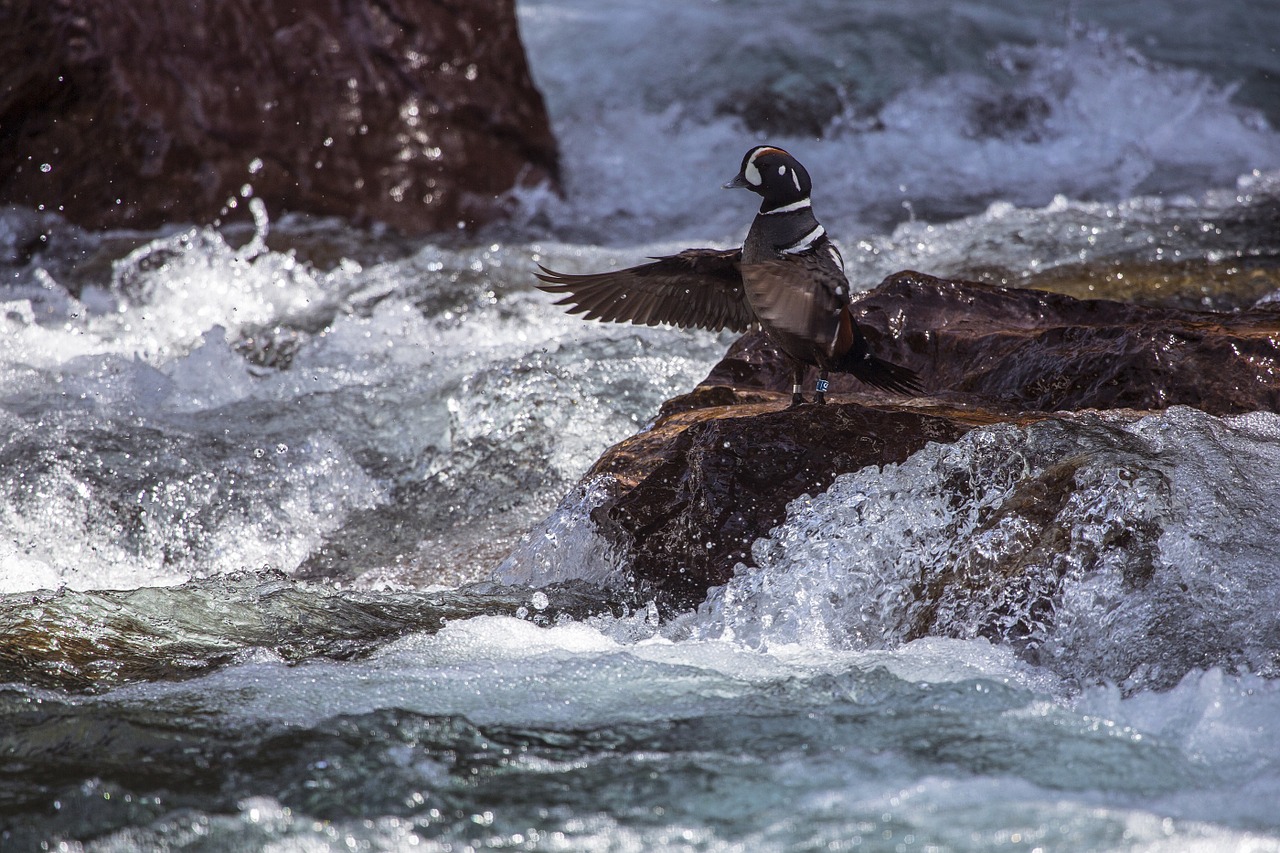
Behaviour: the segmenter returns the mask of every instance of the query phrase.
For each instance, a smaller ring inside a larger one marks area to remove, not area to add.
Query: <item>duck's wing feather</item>
[[[741,332],[758,326],[756,317],[746,300],[740,268],[741,250],[687,249],[675,255],[656,258],[650,263],[625,269],[595,274],[564,274],[541,267],[539,288],[547,292],[567,294],[555,304],[568,306],[568,313],[583,315],[585,319],[650,325],[667,324],[683,328],[696,327],[715,331],[726,329]]]

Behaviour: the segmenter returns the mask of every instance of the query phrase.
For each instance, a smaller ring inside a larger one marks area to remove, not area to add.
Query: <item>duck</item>
[[[692,248],[633,267],[600,273],[566,274],[539,265],[539,289],[563,296],[555,304],[588,320],[736,331],[761,330],[789,361],[793,380],[790,408],[805,405],[804,378],[810,366],[818,369],[813,404],[825,405],[831,372],[850,374],[871,387],[908,396],[922,391],[917,373],[875,355],[851,312],[851,293],[841,254],[812,211],[810,174],[794,156],[776,145],[758,145],[745,152],[737,173],[723,187],[749,190],[762,198],[741,249]]]

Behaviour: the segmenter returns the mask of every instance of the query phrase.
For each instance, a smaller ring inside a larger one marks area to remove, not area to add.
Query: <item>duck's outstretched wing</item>
[[[695,327],[716,331],[727,329],[740,332],[757,327],[757,320],[746,300],[740,267],[741,250],[689,249],[672,256],[655,258],[652,263],[610,272],[581,275],[558,273],[541,266],[539,289],[567,295],[555,304],[568,306],[568,313],[583,315],[584,319],[652,325],[667,324],[683,328]]]

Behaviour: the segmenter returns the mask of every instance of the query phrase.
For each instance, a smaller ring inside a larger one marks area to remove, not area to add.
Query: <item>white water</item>
[[[1218,76],[1155,64],[1141,52],[1188,37],[1183,21],[1198,14],[1194,3],[1161,15],[1133,6],[1118,31],[1097,26],[1126,14],[1113,4],[1074,4],[1074,22],[1059,5],[998,2],[940,7],[932,3],[825,3],[791,9],[753,0],[724,3],[528,0],[520,5],[522,32],[561,142],[569,200],[561,205],[539,196],[537,203],[557,232],[608,245],[662,239],[740,240],[753,207],[747,199],[720,190],[751,143],[767,139],[790,148],[815,176],[814,209],[831,232],[857,236],[918,215],[925,218],[979,212],[994,200],[1039,208],[1057,196],[1116,201],[1140,194],[1174,194],[1229,184],[1249,170],[1280,168],[1280,139],[1259,111],[1232,100],[1240,81],[1224,66]],[[820,137],[779,130],[743,128],[743,103],[765,91],[805,101],[826,84],[839,90],[839,106]],[[1266,4],[1237,4],[1248,26],[1280,27],[1280,13]],[[1226,65],[1252,48],[1252,33],[1233,31],[1231,47],[1206,54]],[[1251,55],[1277,63],[1261,42]]]
[[[641,428],[663,400],[694,385],[725,350],[729,337],[582,323],[530,288],[534,262],[572,271],[623,265],[690,245],[728,245],[741,237],[753,209],[747,196],[719,191],[748,146],[764,136],[793,148],[814,173],[816,210],[840,242],[857,288],[907,266],[942,275],[987,267],[1018,275],[1084,261],[1242,258],[1276,253],[1275,235],[1246,227],[1280,187],[1280,139],[1258,80],[1274,60],[1253,34],[1273,32],[1271,4],[1229,4],[1210,15],[1192,5],[1075,4],[1073,14],[997,2],[938,10],[931,4],[526,2],[520,21],[563,148],[567,196],[528,192],[519,224],[473,245],[373,252],[339,225],[320,228],[350,259],[325,265],[266,243],[266,211],[257,208],[257,234],[207,227],[101,238],[55,227],[45,255],[6,267],[0,319],[0,591],[157,587],[264,566],[362,588],[421,588],[482,578],[529,532],[507,580],[608,579],[618,563],[584,522],[595,497],[574,484],[607,445]],[[91,696],[19,686],[0,692],[12,720],[63,708],[74,731],[6,749],[44,768],[87,738],[99,767],[64,780],[53,806],[33,810],[49,838],[97,850],[545,849],[550,850],[1280,850],[1280,700],[1275,689],[1280,428],[1269,413],[1222,419],[1184,410],[985,429],[881,471],[862,471],[793,506],[787,522],[755,546],[759,570],[741,573],[700,611],[660,626],[649,612],[544,627],[490,614],[403,637],[364,660],[284,662],[261,650],[191,682],[138,684]],[[810,79],[829,83],[839,102],[821,137],[751,132],[734,113],[763,85],[805,100]],[[1064,547],[1025,562],[1019,586],[984,573],[1043,530],[1005,505],[1009,495],[1067,464],[1072,494],[1050,521]],[[141,755],[119,720],[134,721],[158,756],[177,737],[210,762],[204,789],[155,794],[112,773]],[[964,566],[981,583],[942,602],[928,637],[911,639],[920,608],[909,588],[944,562]],[[8,257],[35,225],[29,213],[0,214],[0,248]],[[121,639],[69,621],[53,641],[109,649]],[[239,767],[274,737],[300,737],[273,768]],[[444,716],[474,735],[439,742],[424,734]],[[212,599],[206,636],[231,633]],[[275,229],[305,244],[308,224],[286,221]],[[175,622],[157,594],[155,630]]]
[[[919,630],[917,620],[928,619],[930,633],[961,637],[994,636],[1018,646],[1049,670],[1087,684],[1102,680],[1139,687],[1170,685],[1196,666],[1220,665],[1272,676],[1277,669],[1273,641],[1280,633],[1280,525],[1271,510],[1280,498],[1280,417],[1266,412],[1222,420],[1188,408],[1134,420],[1132,415],[978,429],[951,445],[931,445],[901,465],[840,476],[826,493],[792,503],[787,521],[752,549],[758,569],[743,570],[706,606],[700,632],[731,636],[755,646],[796,643],[851,648],[894,648]],[[1048,520],[1036,518],[1018,498],[1030,488],[1065,474],[1069,494]],[[947,586],[939,601],[921,595],[918,587],[932,583]]]
[[[363,664],[310,664],[294,670],[263,660],[188,684],[125,689],[99,700],[123,713],[136,706],[221,715],[228,725],[282,724],[323,729],[334,715],[372,726],[373,746],[357,767],[344,768],[338,753],[306,752],[313,789],[362,781],[389,785],[417,817],[316,821],[288,794],[284,803],[251,788],[232,815],[179,816],[108,836],[90,850],[128,850],[206,833],[222,850],[270,844],[297,850],[371,844],[374,849],[450,849],[448,841],[432,841],[430,806],[441,791],[462,784],[449,760],[414,736],[378,728],[378,709],[401,708],[401,733],[420,716],[460,714],[486,731],[504,755],[502,777],[526,794],[491,808],[485,803],[486,769],[464,837],[478,848],[577,850],[726,850],[793,849],[859,843],[866,849],[1275,850],[1274,797],[1280,790],[1280,696],[1273,683],[1254,676],[1229,677],[1219,670],[1192,673],[1169,691],[1124,697],[1113,687],[1072,692],[1004,649],[978,641],[927,639],[882,652],[845,652],[784,644],[763,655],[726,641],[617,640],[636,626],[613,622],[540,629],[510,618],[482,617],[448,627],[433,637],[407,637]],[[532,744],[513,750],[503,732],[556,732],[560,747]],[[584,812],[568,805],[581,795],[598,804]],[[82,795],[99,798],[112,792],[94,788]]]
[[[201,228],[154,241],[114,263],[113,282],[85,288],[78,299],[61,292],[57,311],[36,321],[31,297],[12,300],[0,360],[9,425],[0,462],[9,499],[0,509],[9,534],[0,588],[10,591],[65,585],[79,589],[160,584],[246,568],[295,569],[353,514],[389,507],[382,532],[403,522],[423,526],[404,552],[378,555],[399,562],[410,580],[424,559],[429,571],[460,561],[453,579],[475,577],[604,446],[634,431],[662,400],[697,382],[723,346],[712,335],[688,336],[687,354],[668,357],[669,332],[585,326],[530,293],[526,282],[539,249],[526,247],[447,251],[428,246],[406,259],[363,268],[352,261],[324,273],[254,242],[232,249],[213,228]],[[264,340],[297,345],[287,370],[256,366],[241,354],[249,341]],[[443,559],[413,550],[434,533],[455,553]],[[42,272],[39,284],[58,293],[58,282]],[[400,507],[412,500],[430,502],[427,508]],[[475,469],[486,482],[478,488],[471,481]]]

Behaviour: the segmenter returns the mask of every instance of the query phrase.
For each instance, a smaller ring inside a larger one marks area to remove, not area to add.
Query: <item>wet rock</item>
[[[751,132],[778,135],[822,138],[829,126],[844,110],[845,98],[835,85],[827,81],[815,81],[792,75],[763,84],[732,92],[716,106],[716,114],[736,116]]]
[[[1033,143],[1040,142],[1047,134],[1047,123],[1052,114],[1052,106],[1046,98],[1037,94],[1026,95],[1004,93],[998,96],[976,99],[969,109],[970,126],[967,131],[974,138],[993,138]]]
[[[556,176],[556,149],[542,100],[531,81],[510,0],[443,5],[387,0],[301,5],[283,1],[168,4],[159,0],[117,4],[72,0],[16,0],[0,7],[0,201],[56,212],[85,227],[150,227],[173,221],[214,219],[248,184],[271,212],[292,211],[380,222],[414,233],[476,226],[503,214],[504,192]]]
[[[915,410],[853,402],[786,410],[790,395],[757,392],[738,395],[727,387],[703,388],[672,403],[670,414],[660,418],[653,428],[615,446],[599,460],[587,477],[610,476],[615,493],[591,513],[600,534],[629,556],[629,568],[638,597],[678,608],[694,606],[704,598],[708,587],[726,583],[738,562],[751,563],[751,544],[785,518],[787,503],[803,495],[824,491],[836,476],[866,467],[902,461],[930,441],[951,442],[975,425],[990,420],[983,413],[941,408]],[[698,401],[710,404],[703,408],[685,408]]]
[[[609,546],[628,555],[628,571],[638,596],[678,608],[697,605],[710,587],[726,583],[738,563],[752,565],[751,544],[784,519],[788,502],[826,489],[839,474],[902,461],[930,442],[952,442],[975,426],[1000,422],[1028,423],[1062,410],[1111,409],[1153,410],[1184,403],[1215,415],[1280,408],[1280,312],[1263,308],[1225,314],[1143,306],[941,279],[907,271],[891,277],[856,306],[876,353],[919,372],[927,397],[912,400],[871,391],[851,377],[832,377],[834,404],[787,409],[791,379],[783,359],[761,334],[743,335],[695,391],[667,402],[652,427],[607,451],[586,477],[611,483],[609,495],[590,515]],[[1051,518],[1071,490],[1069,465],[1032,484],[1011,505],[1029,519]],[[940,602],[959,591],[963,572],[959,569],[922,597]],[[922,613],[920,632],[927,633],[932,616]]]
[[[1280,410],[1280,310],[1264,306],[1231,314],[1145,306],[1105,300],[1082,300],[1055,293],[940,279],[910,271],[890,276],[856,306],[856,315],[878,355],[918,371],[929,396],[955,403],[1018,412],[1127,408],[1150,410],[1185,404],[1216,415]],[[791,382],[768,342],[758,335],[741,339],[705,382],[752,389],[787,390]],[[835,392],[862,391],[856,378],[831,377]]]
[[[264,649],[290,663],[319,659],[344,660],[364,657],[388,642],[409,633],[433,633],[451,621],[486,615],[512,616],[543,625],[621,610],[597,589],[578,584],[547,586],[532,600],[527,589],[475,584],[438,592],[378,592],[340,591],[291,579],[274,571],[244,572],[188,581],[178,586],[120,590],[78,591],[66,589],[0,595],[0,682],[95,693],[131,683],[193,679],[238,661],[252,649]],[[218,608],[211,624],[210,607]]]
[[[967,271],[964,276],[982,282],[1051,291],[1082,299],[1107,299],[1140,305],[1176,308],[1193,311],[1233,312],[1255,307],[1263,300],[1274,301],[1274,295],[1280,292],[1280,255],[1256,255],[1226,260],[1200,258],[1154,261],[1115,259],[1098,262],[1059,265],[1047,270],[1026,274],[1003,269],[977,267]]]
[[[1051,631],[1066,578],[1104,572],[1107,566],[1118,566],[1123,590],[1131,593],[1146,587],[1153,578],[1162,518],[1168,511],[1171,489],[1169,478],[1155,466],[1142,466],[1121,447],[1111,452],[1098,450],[1076,454],[1021,477],[998,502],[977,515],[980,521],[952,544],[954,548],[933,566],[922,569],[911,592],[905,639],[929,636],[979,636],[1014,646],[1030,656],[1040,651]],[[964,482],[947,483],[957,502],[971,498],[972,488]],[[1106,435],[1106,424],[1075,422],[1069,428]],[[1121,679],[1129,673],[1108,673]],[[1124,435],[1118,428],[1110,436]]]

